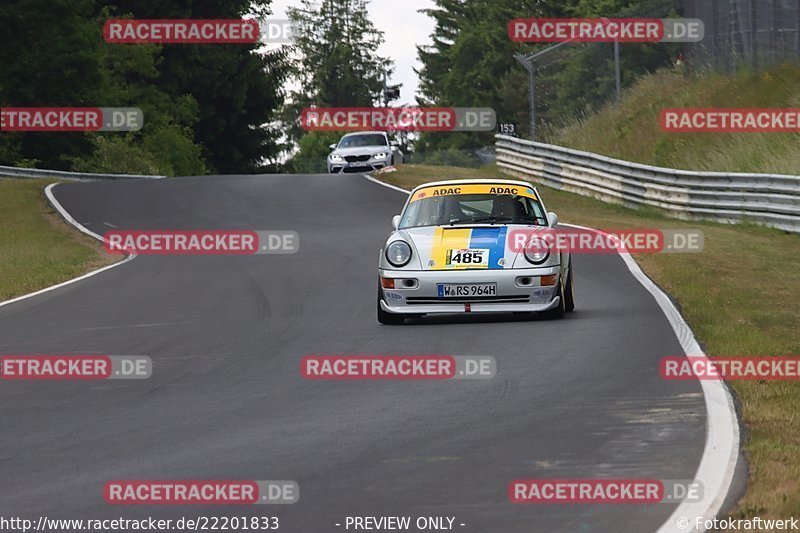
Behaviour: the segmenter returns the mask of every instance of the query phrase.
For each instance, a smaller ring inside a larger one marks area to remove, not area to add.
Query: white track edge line
[[[702,483],[703,499],[699,502],[682,502],[664,524],[658,529],[656,533],[684,533],[688,531],[705,531],[705,527],[695,528],[696,519],[711,520],[718,515],[731,487],[739,454],[739,442],[740,438],[738,420],[733,399],[724,381],[700,380],[707,412],[705,447],[694,480]],[[693,332],[672,301],[641,269],[629,254],[619,254],[632,275],[654,298],[672,327],[686,355],[707,358],[696,339]],[[386,183],[364,174],[368,180],[408,195],[408,190]],[[595,228],[563,223],[562,225],[603,233]],[[688,518],[689,528],[680,528],[676,522],[681,518]],[[713,495],[711,502],[707,502],[709,493]]]
[[[381,181],[373,177],[366,174],[362,174],[362,176],[369,180],[373,182],[397,191],[405,193],[407,196],[409,193],[409,191],[400,187],[387,183]]]
[[[8,300],[0,302],[0,307],[2,307],[37,296],[83,280],[132,261],[136,256],[135,254],[130,254],[123,260],[89,272],[80,276],[52,286]],[[101,242],[108,243],[105,238],[93,232],[75,220],[54,197],[52,190],[58,183],[49,184],[45,189],[45,193],[50,203],[68,223],[75,227],[83,233],[101,241]]]
[[[705,447],[694,480],[702,483],[703,499],[699,502],[682,502],[664,524],[659,528],[658,533],[683,533],[687,531],[705,531],[705,527],[693,527],[698,519],[703,523],[716,517],[721,510],[732,483],[739,454],[739,426],[733,399],[724,381],[699,380],[703,393],[707,411]],[[699,345],[692,331],[668,295],[647,276],[629,254],[619,254],[629,270],[645,289],[652,294],[673,328],[686,356],[708,358]],[[594,228],[571,224],[563,224],[571,227],[605,233]],[[678,525],[678,519],[688,519],[690,526],[685,529]],[[709,493],[714,497],[707,502]]]

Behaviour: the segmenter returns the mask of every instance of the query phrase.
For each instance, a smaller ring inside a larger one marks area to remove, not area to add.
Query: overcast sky
[[[402,83],[400,103],[416,104],[415,97],[418,86],[418,79],[412,68],[419,67],[416,55],[416,44],[429,44],[434,25],[433,19],[417,12],[419,9],[433,7],[432,0],[369,0],[369,15],[376,28],[384,32],[385,42],[379,51],[382,56],[395,60],[395,73],[389,81],[392,84]],[[299,0],[274,0],[272,6],[274,19],[286,19],[286,7],[300,5]]]

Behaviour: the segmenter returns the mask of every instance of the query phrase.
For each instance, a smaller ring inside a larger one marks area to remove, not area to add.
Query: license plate
[[[449,249],[446,254],[445,267],[448,268],[488,268],[489,256],[490,249]]]
[[[484,296],[497,296],[497,283],[477,283],[475,284],[438,284],[438,297],[451,298],[475,297]]]

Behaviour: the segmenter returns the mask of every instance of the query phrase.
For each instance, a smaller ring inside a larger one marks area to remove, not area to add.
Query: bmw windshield
[[[375,146],[387,146],[386,136],[379,134],[367,134],[363,135],[353,135],[342,138],[337,148],[357,148]]]

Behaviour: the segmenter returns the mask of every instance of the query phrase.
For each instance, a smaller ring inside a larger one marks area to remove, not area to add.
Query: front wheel
[[[380,324],[389,325],[400,325],[404,323],[405,319],[405,315],[401,314],[389,313],[383,310],[381,306],[381,290],[379,286],[378,290],[377,307],[377,319]]]

